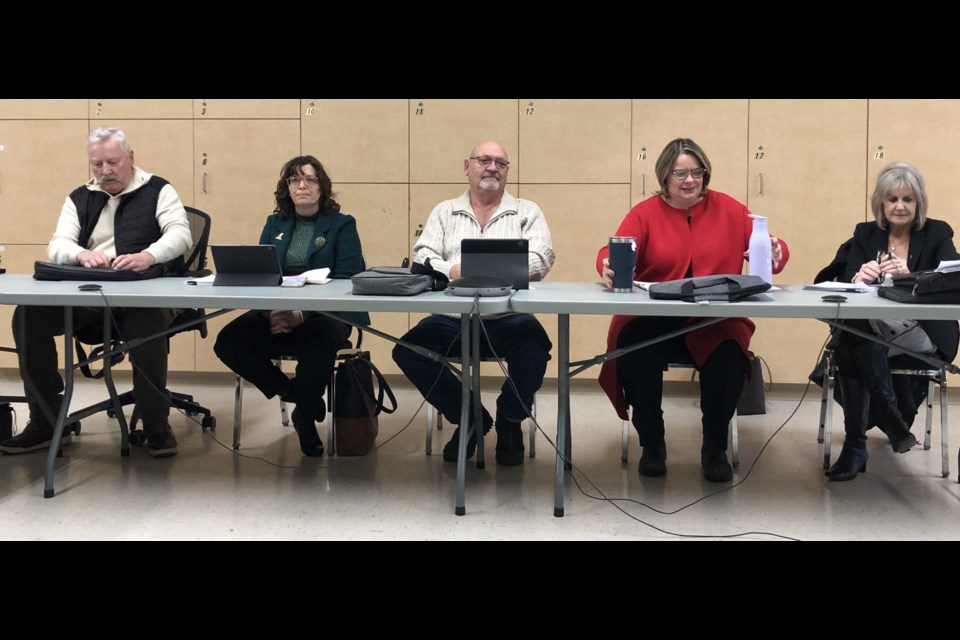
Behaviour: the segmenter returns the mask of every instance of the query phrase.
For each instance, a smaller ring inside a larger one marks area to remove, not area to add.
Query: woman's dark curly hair
[[[333,199],[332,183],[323,166],[318,159],[309,155],[295,157],[285,163],[281,170],[275,193],[276,212],[283,217],[295,215],[295,205],[289,194],[287,179],[293,176],[304,175],[302,168],[305,164],[313,167],[319,180],[320,197],[319,208],[320,212],[340,211],[340,205]]]

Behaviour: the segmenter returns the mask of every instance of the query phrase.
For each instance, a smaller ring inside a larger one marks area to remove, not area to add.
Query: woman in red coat
[[[724,483],[733,479],[726,453],[729,422],[739,401],[748,367],[747,351],[755,326],[748,318],[732,318],[635,351],[603,364],[599,380],[621,418],[627,419],[627,404],[633,407],[632,422],[637,430],[643,450],[638,469],[643,476],[661,476],[667,472],[662,399],[664,366],[669,363],[694,364],[700,373],[703,443],[700,456],[705,480]],[[704,151],[691,139],[679,138],[668,143],[657,160],[655,169],[661,189],[653,196],[637,204],[622,221],[615,235],[636,237],[637,246],[636,281],[659,282],[699,276],[741,273],[752,233],[752,220],[745,205],[722,193],[707,189],[713,169]],[[607,350],[619,349],[650,339],[697,321],[693,318],[614,316],[609,330]],[[774,273],[780,273],[790,256],[785,243],[771,236],[771,253]],[[598,253],[596,267],[608,289],[613,283],[606,245]]]

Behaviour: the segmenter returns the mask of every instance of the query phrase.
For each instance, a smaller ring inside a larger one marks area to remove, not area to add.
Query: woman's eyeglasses
[[[688,176],[688,175],[695,179],[702,179],[706,173],[706,169],[700,168],[691,170],[674,170],[670,172],[677,180],[685,180]]]
[[[315,176],[302,175],[298,176],[290,176],[286,181],[289,186],[294,187],[298,186],[302,182],[308,187],[314,187],[319,185],[319,179]]]

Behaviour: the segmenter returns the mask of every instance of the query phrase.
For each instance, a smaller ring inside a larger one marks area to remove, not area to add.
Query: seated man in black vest
[[[54,263],[142,271],[157,263],[167,263],[173,271],[184,269],[183,256],[193,243],[187,215],[176,191],[166,180],[146,172],[134,165],[134,154],[123,131],[116,128],[94,128],[86,143],[93,179],[69,194],[63,205],[55,232],[48,246],[49,260]],[[65,334],[63,307],[17,306],[13,318],[13,335],[18,349],[27,355],[21,366],[21,375],[32,380],[33,388],[25,384],[30,418],[23,432],[0,443],[0,451],[9,455],[50,448],[54,430],[38,402],[45,402],[56,417],[62,404],[63,381],[58,369],[58,356],[54,337]],[[167,344],[162,338],[148,341],[130,351],[135,407],[144,427],[149,453],[157,458],[177,454],[177,442],[169,424],[170,398],[167,389]],[[168,328],[178,310],[151,308],[77,308],[74,312],[74,328],[77,334],[93,331],[93,335],[102,335],[103,312],[112,313],[121,336],[126,340],[160,334]],[[72,438],[66,428],[60,444],[68,444]],[[25,325],[25,344],[21,343],[21,325]]]

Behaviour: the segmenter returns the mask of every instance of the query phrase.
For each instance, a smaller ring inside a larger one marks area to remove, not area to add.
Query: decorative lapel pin
[[[279,241],[282,241],[283,239],[283,232],[280,232],[276,237],[275,239]]]
[[[318,248],[322,248],[325,245],[326,241],[325,237],[321,236],[318,236],[320,237],[315,238],[314,243]]]

